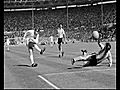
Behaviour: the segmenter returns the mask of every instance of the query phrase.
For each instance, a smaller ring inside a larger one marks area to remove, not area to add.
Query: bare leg
[[[9,49],[9,45],[7,45],[7,51],[11,50]]]
[[[39,48],[37,44],[34,44],[35,49],[41,53],[39,54],[43,54],[43,52],[44,52],[46,48],[45,47],[42,49]]]
[[[6,44],[6,47],[7,51],[10,51],[9,46],[9,44]]]
[[[60,43],[58,46],[60,53],[62,50],[61,44]]]
[[[29,56],[32,64],[34,64],[33,54],[33,50],[31,49],[29,49]]]
[[[60,44],[58,45],[59,53],[59,57],[62,55],[63,57],[62,53],[63,54],[62,48],[62,44]]]
[[[35,49],[40,52],[41,52],[41,50],[38,46],[37,44],[34,44]]]
[[[50,42],[50,46],[53,47],[53,42]]]

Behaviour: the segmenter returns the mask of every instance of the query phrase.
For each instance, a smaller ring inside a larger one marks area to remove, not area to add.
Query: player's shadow
[[[105,64],[101,64],[99,65],[95,66],[97,67],[107,67],[109,65]]]
[[[81,66],[76,66],[67,68],[68,69],[80,69],[84,67]]]
[[[14,65],[12,66],[16,66],[27,67],[31,67],[31,65],[23,64],[19,65]]]
[[[48,56],[46,57],[55,58],[59,58],[59,56]]]
[[[92,66],[88,66],[84,67],[81,65],[77,65],[77,66],[66,68],[69,69],[79,69],[91,67],[101,67],[106,65],[102,65]]]

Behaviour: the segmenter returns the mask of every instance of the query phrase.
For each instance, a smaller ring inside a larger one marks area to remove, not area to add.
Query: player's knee
[[[31,56],[33,53],[33,49],[29,49],[29,52]]]

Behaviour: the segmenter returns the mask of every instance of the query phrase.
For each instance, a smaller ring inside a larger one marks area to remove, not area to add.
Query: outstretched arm
[[[111,67],[112,65],[112,55],[110,51],[108,51],[107,56],[107,58],[109,62],[109,66]]]
[[[26,38],[27,36],[28,31],[26,31],[23,37],[23,40],[22,40],[27,46],[28,42],[28,38]]]
[[[104,45],[99,41],[101,40],[98,40],[98,44],[101,49],[105,48],[104,47]]]
[[[23,41],[25,41],[25,40],[27,33],[26,31],[23,37]]]

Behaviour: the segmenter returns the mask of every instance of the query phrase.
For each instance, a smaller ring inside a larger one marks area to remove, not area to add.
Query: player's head
[[[40,30],[38,29],[34,29],[34,30],[36,34],[39,33]]]
[[[108,51],[109,49],[110,51],[111,47],[110,43],[106,43],[105,47]]]
[[[60,24],[61,29],[62,28],[62,24]]]
[[[6,40],[8,37],[9,36],[5,36]]]
[[[34,37],[35,39],[38,33],[38,29],[34,29]]]
[[[40,30],[35,28],[34,31],[37,32]]]
[[[59,27],[60,28],[62,28],[62,24],[60,22]]]

